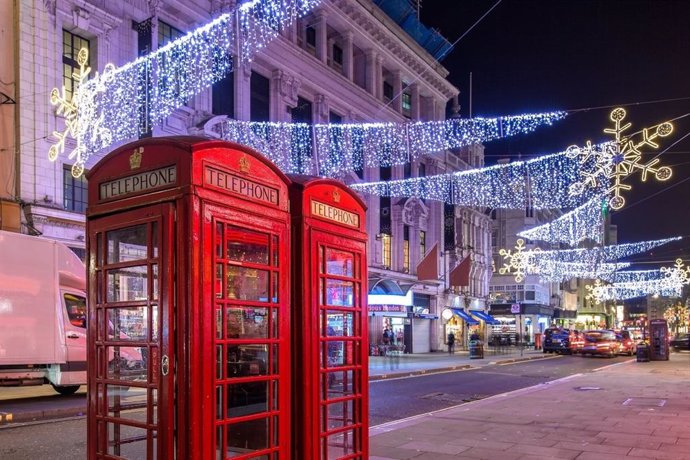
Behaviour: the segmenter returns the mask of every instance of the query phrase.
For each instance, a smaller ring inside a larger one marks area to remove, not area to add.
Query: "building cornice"
[[[448,99],[458,94],[459,90],[445,79],[450,73],[422,47],[418,44],[397,24],[369,0],[333,0],[331,4],[336,7],[361,29],[374,42],[399,58],[403,65]]]

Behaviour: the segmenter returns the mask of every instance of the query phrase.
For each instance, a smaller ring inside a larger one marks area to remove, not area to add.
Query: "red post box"
[[[368,394],[367,269],[365,221],[365,205],[351,190],[337,181],[299,176],[291,176],[292,233],[293,237],[293,350],[295,358],[293,365],[294,399],[293,414],[294,456],[301,460],[324,459],[368,459]]]
[[[206,459],[291,458],[291,392],[290,277],[290,226],[287,177],[258,153],[237,144],[189,137],[145,139],[116,149],[88,173],[90,206],[87,213],[89,289],[88,426],[88,459],[122,458],[139,459]]]

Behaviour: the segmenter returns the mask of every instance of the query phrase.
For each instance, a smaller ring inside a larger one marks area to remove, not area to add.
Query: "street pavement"
[[[453,458],[520,459],[560,458],[577,460],[632,458],[690,459],[690,354],[673,353],[669,362],[638,363],[625,357],[614,360],[572,357],[549,357],[543,362],[544,354],[498,355],[480,360],[471,360],[465,355],[443,356],[437,355],[400,357],[391,374],[388,362],[372,360],[372,377],[387,376],[371,384],[382,385],[394,384],[425,385],[428,378],[444,377],[443,371],[433,374],[433,370],[469,364],[476,370],[445,373],[449,378],[472,373],[490,381],[499,371],[507,375],[510,368],[517,374],[538,376],[537,365],[575,365],[600,367],[595,373],[588,370],[563,378],[435,411],[374,426],[370,430],[370,460],[426,459],[441,460]],[[0,458],[18,460],[40,458],[62,459],[85,458],[85,417],[79,417],[45,423],[0,425]],[[401,375],[423,371],[425,376],[403,379]],[[527,362],[510,362],[530,358]],[[0,413],[5,402],[0,400]],[[425,361],[428,369],[420,368]]]
[[[470,368],[525,359],[540,359],[546,356],[541,351],[529,350],[521,350],[513,348],[498,351],[487,350],[484,359],[470,359],[467,352],[459,351],[452,355],[445,353],[408,354],[389,357],[370,357],[369,367],[370,377],[372,381]],[[82,386],[74,396],[58,396],[49,384],[35,387],[0,388],[0,427],[4,424],[27,422],[84,415],[86,411],[86,386]]]
[[[474,459],[609,459],[636,458],[659,459],[690,459],[690,354],[673,353],[670,361],[639,363],[629,360],[604,367],[596,372],[577,374],[554,381],[433,412],[372,427],[370,431],[371,460],[428,459],[439,460],[463,458]]]

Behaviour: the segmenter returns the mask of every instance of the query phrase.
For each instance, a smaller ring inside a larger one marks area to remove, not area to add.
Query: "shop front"
[[[607,314],[602,312],[578,312],[575,322],[576,328],[580,330],[606,329],[610,323],[610,320]]]
[[[452,332],[455,338],[455,349],[467,349],[469,344],[469,337],[475,332],[480,333],[481,323],[462,308],[449,308],[443,309],[442,316],[445,322],[444,327],[444,343],[447,343],[447,338]]]
[[[409,316],[409,306],[404,305],[386,304],[368,304],[368,311],[370,330],[370,348],[369,353],[373,356],[382,356],[391,351],[406,352],[411,352],[411,348],[406,344],[406,335],[410,336],[410,331],[406,334],[406,330],[411,330],[411,320]],[[410,338],[407,342],[411,342]]]
[[[490,310],[492,316],[497,320],[498,324],[492,326],[492,343],[499,345],[515,345],[523,341],[526,343],[532,343],[536,334],[543,334],[546,329],[552,324],[554,315],[554,308],[546,305],[526,303],[515,303],[511,304],[505,303],[503,304],[492,304]]]
[[[491,315],[481,310],[470,310],[470,315],[481,322],[478,328],[479,335],[486,344],[492,343],[492,339],[493,327],[501,325],[500,321],[499,321]]]

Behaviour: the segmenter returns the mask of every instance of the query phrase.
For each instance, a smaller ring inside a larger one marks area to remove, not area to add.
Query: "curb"
[[[466,365],[462,365],[447,367],[430,369],[426,369],[415,371],[400,372],[396,373],[382,374],[374,375],[369,377],[369,382],[376,381],[387,380],[391,379],[425,375],[439,373],[456,371],[469,369],[474,367],[466,363]]]
[[[488,364],[496,365],[500,365],[509,364],[527,361],[534,360],[538,360],[553,359],[560,358],[562,355],[547,356],[540,355],[534,356],[519,358],[508,359],[491,362]]]
[[[0,427],[7,427],[18,424],[25,423],[64,418],[86,415],[86,406],[82,407],[76,407],[52,409],[10,413],[6,412],[0,412]]]

